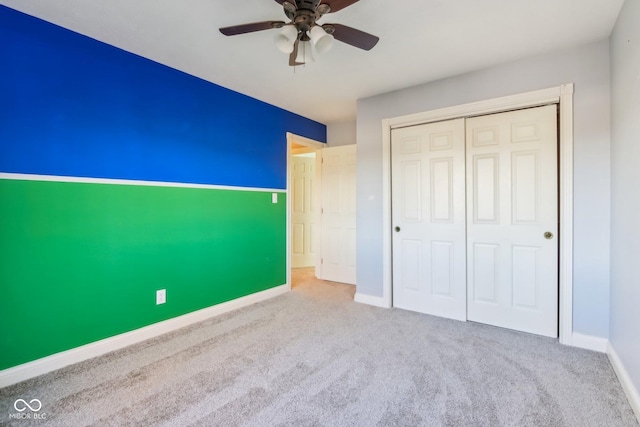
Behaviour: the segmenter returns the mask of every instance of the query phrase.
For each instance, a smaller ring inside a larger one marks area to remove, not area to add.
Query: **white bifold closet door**
[[[557,338],[558,318],[558,240],[557,122],[555,105],[517,111],[415,126],[393,130],[391,152],[393,244],[393,306],[455,319],[474,321]]]
[[[540,107],[467,119],[467,226],[468,320],[504,327],[551,337],[558,337],[558,225],[557,114],[555,105]]]
[[[464,118],[449,121],[392,130],[392,215],[394,227],[393,236],[393,306],[401,308],[461,320],[466,320],[465,199],[465,131]]]

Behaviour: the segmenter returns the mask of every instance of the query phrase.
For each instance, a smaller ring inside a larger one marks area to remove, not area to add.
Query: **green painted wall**
[[[226,301],[286,283],[286,195],[279,192],[279,203],[273,205],[270,192],[9,180],[0,180],[0,359],[0,370]],[[167,288],[167,304],[155,306],[155,291]]]

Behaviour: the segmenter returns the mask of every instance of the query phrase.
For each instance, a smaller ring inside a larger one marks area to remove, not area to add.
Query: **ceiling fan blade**
[[[329,26],[333,27],[333,31],[331,34],[338,40],[364,50],[370,50],[378,43],[379,39],[378,37],[354,28],[340,24],[326,24],[322,27]]]
[[[280,28],[286,24],[282,21],[265,21],[261,22],[258,22],[227,27],[221,28],[219,30],[223,35],[229,36],[248,33],[258,31],[271,29],[276,28]]]
[[[359,1],[360,0],[324,0],[320,3],[322,4],[326,4],[330,6],[330,13],[336,12],[349,6]]]
[[[291,66],[295,66],[302,65],[305,63],[300,63],[296,62],[298,51],[299,40],[296,40],[294,44],[294,48],[289,58],[289,65]]]

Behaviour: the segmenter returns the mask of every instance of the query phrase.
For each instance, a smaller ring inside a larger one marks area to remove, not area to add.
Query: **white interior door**
[[[392,215],[394,227],[393,238],[393,305],[400,308],[461,320],[466,320],[465,179],[465,129],[464,118],[448,121],[392,130]]]
[[[315,265],[314,240],[314,222],[315,218],[314,207],[314,197],[313,193],[315,172],[315,153],[292,156],[291,173],[292,198],[291,205],[291,268],[310,267]]]
[[[320,153],[322,157],[321,180],[321,267],[316,269],[319,278],[326,280],[355,284],[356,278],[356,145],[350,145],[322,149]]]
[[[558,320],[558,240],[557,147],[557,130],[556,105],[534,108],[467,119],[467,253],[468,319],[474,321],[557,338]]]

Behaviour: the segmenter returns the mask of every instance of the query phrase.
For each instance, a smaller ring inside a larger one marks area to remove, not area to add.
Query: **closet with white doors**
[[[558,337],[558,212],[557,108],[555,104],[535,108],[393,129],[391,137],[392,241],[393,306],[401,308],[461,320],[468,320],[553,337]]]

